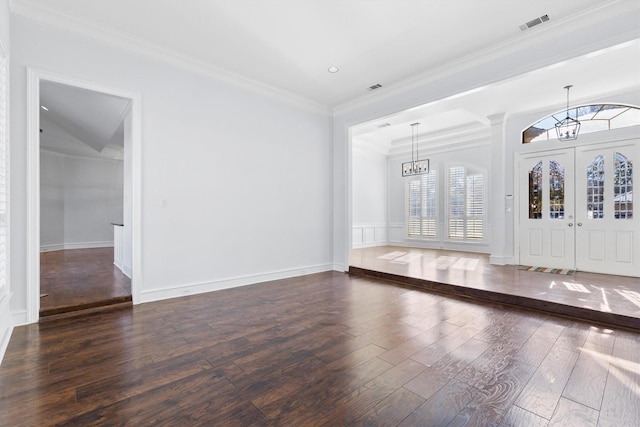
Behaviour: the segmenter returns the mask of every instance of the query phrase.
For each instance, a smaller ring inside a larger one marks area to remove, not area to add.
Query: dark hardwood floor
[[[85,249],[61,250],[41,253],[40,258],[40,316],[43,317],[131,301],[131,280],[113,265],[114,255],[113,248],[94,248]]]
[[[0,370],[0,426],[94,425],[175,426],[195,425],[336,426],[431,426],[640,426],[640,333],[514,307],[426,292],[375,279],[329,272],[151,303],[18,327],[14,331]]]

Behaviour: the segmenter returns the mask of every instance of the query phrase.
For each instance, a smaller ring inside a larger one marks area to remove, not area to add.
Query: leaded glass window
[[[581,125],[580,132],[582,134],[640,125],[640,108],[632,106],[611,104],[596,104],[570,108],[570,115],[580,121]],[[546,117],[524,130],[522,134],[522,143],[525,144],[538,141],[555,140],[557,137],[555,129],[555,125],[566,117],[567,111],[563,110],[560,112]]]
[[[625,156],[620,153],[616,152],[614,156],[614,217],[617,219],[629,219],[633,218],[633,171],[632,162],[628,160]]]
[[[540,160],[529,172],[529,219],[538,219],[542,217],[542,163]]]
[[[604,159],[603,155],[598,155],[587,167],[587,219],[599,219],[604,218],[604,186],[605,182]]]
[[[564,188],[565,180],[564,169],[558,162],[551,160],[550,162],[549,179],[550,219],[564,219],[564,209],[565,197]]]

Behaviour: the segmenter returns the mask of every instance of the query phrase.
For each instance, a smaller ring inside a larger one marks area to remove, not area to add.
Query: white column
[[[507,198],[505,182],[508,178],[506,175],[506,169],[505,112],[488,116],[491,128],[491,162],[489,187],[489,201],[488,212],[489,216],[490,256],[490,263],[495,264],[502,265],[506,264],[505,242],[506,236],[506,198]]]

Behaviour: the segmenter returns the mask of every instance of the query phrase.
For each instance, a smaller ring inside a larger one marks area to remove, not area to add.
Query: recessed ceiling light
[[[43,106],[41,106],[42,109],[46,111],[49,111],[47,107]]]
[[[337,73],[339,70],[339,68],[335,66],[332,66],[328,68],[328,72],[333,73]]]

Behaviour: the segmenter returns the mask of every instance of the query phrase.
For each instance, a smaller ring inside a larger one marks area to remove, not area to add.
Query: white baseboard
[[[499,265],[514,265],[515,263],[515,259],[511,256],[489,256],[490,264]]]
[[[41,252],[45,252],[61,250],[82,249],[88,249],[110,247],[114,246],[114,241],[101,241],[99,242],[88,242],[70,243],[66,243],[47,245],[42,245],[40,249]]]
[[[27,310],[20,310],[22,311],[13,312],[12,315],[12,322],[14,326],[18,326],[25,325],[30,323],[32,323],[28,321],[28,315]]]
[[[122,273],[130,279],[131,279],[131,268],[126,266],[122,263],[120,262],[114,261],[114,266],[118,268]]]
[[[348,267],[343,263],[334,263],[332,269],[333,271],[344,272],[348,271]]]
[[[161,289],[144,290],[140,292],[140,302],[143,303],[215,291],[225,289],[255,284],[275,280],[283,279],[332,270],[333,266],[330,264],[321,264],[260,274],[224,279],[208,282],[187,284]]]
[[[132,271],[131,267],[123,264],[121,271],[130,279],[132,278]]]

